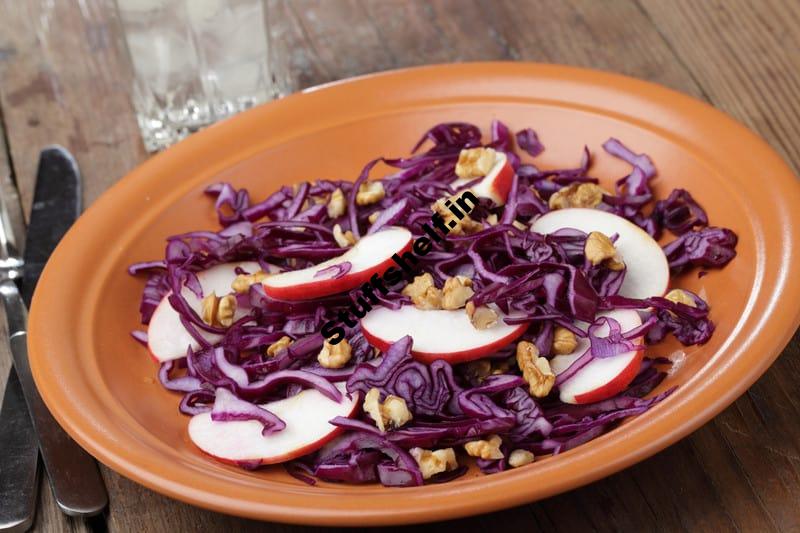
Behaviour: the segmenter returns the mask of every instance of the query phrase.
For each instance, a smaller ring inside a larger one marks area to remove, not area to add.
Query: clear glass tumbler
[[[280,70],[280,61],[271,54],[267,0],[116,0],[134,73],[133,102],[146,149],[151,152],[161,150],[202,127],[278,96],[291,88],[281,87],[278,81],[288,79]]]

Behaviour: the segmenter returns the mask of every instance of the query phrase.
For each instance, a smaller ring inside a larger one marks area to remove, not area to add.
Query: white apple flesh
[[[464,309],[454,310],[421,310],[409,304],[397,310],[380,307],[369,312],[361,321],[362,332],[369,343],[383,352],[392,344],[408,334],[413,339],[412,356],[422,362],[429,363],[441,358],[453,364],[485,357],[508,345],[523,334],[529,324],[509,325],[504,322],[505,315],[498,309],[494,307],[499,316],[497,323],[492,327],[485,329],[476,329]]]
[[[343,382],[336,387],[344,393],[341,402],[335,402],[314,389],[307,389],[291,397],[260,405],[284,421],[286,426],[283,430],[266,436],[262,435],[263,425],[257,421],[213,421],[209,412],[193,416],[189,423],[188,432],[191,441],[202,451],[223,462],[235,464],[239,462],[273,464],[288,461],[317,450],[342,431],[329,422],[337,416],[352,417],[358,409],[359,393],[348,396]]]
[[[186,356],[187,348],[197,349],[199,345],[183,326],[180,320],[180,316],[170,304],[167,298],[173,293],[169,292],[162,300],[156,308],[148,326],[148,347],[154,359],[159,362],[165,362]],[[231,284],[237,276],[235,268],[239,267],[247,273],[254,273],[262,269],[257,262],[238,262],[220,264],[196,274],[204,296],[214,292],[219,296],[225,295],[232,292]],[[184,287],[181,293],[191,308],[199,314],[201,310],[202,302],[190,289]],[[201,333],[206,340],[213,343],[219,340],[219,335],[201,331]],[[234,319],[241,318],[247,311],[237,310]],[[275,271],[278,267],[270,267],[270,271]]]
[[[390,227],[373,234],[362,237],[355,245],[340,256],[307,268],[283,273],[269,277],[263,283],[265,293],[269,296],[278,299],[291,301],[312,299],[348,291],[357,287],[368,281],[373,274],[382,274],[386,269],[395,264],[391,257],[395,254],[401,255],[411,247],[412,233],[405,228]],[[351,265],[348,272],[337,279],[320,271],[331,268],[348,261]]]
[[[491,169],[484,178],[474,185],[469,189],[478,197],[487,198],[491,199],[496,205],[501,206],[506,203],[512,184],[515,173],[508,158],[504,152],[496,152],[495,161]],[[453,187],[455,188],[465,184],[472,180],[460,178],[453,183]]]
[[[610,237],[616,233],[619,237],[615,243],[618,254],[627,266],[624,281],[618,293],[622,296],[633,298],[644,298],[663,295],[667,289],[669,281],[669,267],[667,259],[660,245],[642,229],[622,217],[596,209],[578,208],[566,208],[552,211],[541,216],[531,226],[532,231],[542,234],[549,234],[564,228],[572,228],[588,233],[595,231],[600,232]]]
[[[593,403],[612,397],[625,389],[638,373],[644,350],[635,350],[605,358],[594,358],[558,387],[561,402],[572,404],[580,404]],[[565,371],[591,348],[588,338],[579,338],[577,347],[571,354],[554,356],[550,361],[551,368],[557,376]],[[599,313],[598,318],[604,316],[614,319],[620,324],[623,333],[642,325],[639,315],[635,310],[614,310],[607,312]],[[609,330],[605,324],[597,332],[598,336],[608,336]],[[633,342],[641,343],[643,339],[639,338]]]

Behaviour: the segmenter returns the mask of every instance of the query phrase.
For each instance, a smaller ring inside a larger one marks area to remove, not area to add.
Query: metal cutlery
[[[22,428],[25,423],[18,418],[30,415],[55,500],[64,513],[73,516],[91,516],[101,512],[107,503],[107,493],[96,462],[63,431],[45,405],[33,381],[27,353],[27,308],[42,269],[53,249],[80,212],[80,180],[76,162],[64,148],[53,146],[41,152],[33,205],[23,261],[15,244],[19,242],[10,231],[9,216],[0,213],[0,295],[5,306],[10,346],[20,387],[10,381],[1,415],[10,417],[0,419],[0,439],[10,438],[20,440],[21,436],[7,435],[6,427]],[[8,409],[4,404],[16,390],[23,393],[27,410],[13,409],[14,402],[21,403],[12,397]],[[10,469],[4,462],[14,463],[15,458],[0,453],[0,472]],[[21,293],[16,284],[21,277],[23,285]],[[18,473],[21,479],[30,480],[30,475]],[[0,449],[5,449],[0,441]]]

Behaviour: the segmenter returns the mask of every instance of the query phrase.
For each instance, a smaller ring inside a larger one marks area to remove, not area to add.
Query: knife
[[[7,379],[2,406],[0,410],[0,500],[0,532],[25,531],[31,527],[35,518],[40,472],[39,453],[35,433],[25,403],[18,377],[12,365]],[[9,255],[17,255],[23,252],[24,243],[22,239],[25,229],[20,202],[16,187],[9,173],[0,175],[0,237],[0,244]]]
[[[14,364],[29,413],[38,438],[39,448],[56,502],[63,512],[71,516],[92,516],[102,511],[108,500],[104,484],[96,462],[64,432],[50,413],[40,396],[33,380],[27,354],[27,308],[44,265],[58,242],[74,221],[80,211],[80,177],[77,165],[71,155],[62,147],[54,146],[41,151],[34,198],[24,256],[24,266],[20,265],[23,282],[22,294],[18,291],[11,275],[0,276],[0,295],[6,308],[9,338]],[[0,419],[0,431],[4,426]]]

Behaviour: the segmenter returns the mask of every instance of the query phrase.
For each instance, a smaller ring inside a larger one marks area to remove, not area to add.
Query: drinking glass
[[[202,127],[274,98],[290,90],[286,85],[281,58],[271,53],[269,26],[268,0],[116,0],[134,73],[133,103],[146,149],[151,152],[161,150]]]

